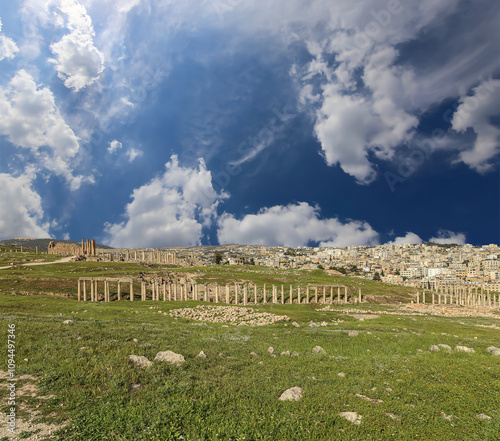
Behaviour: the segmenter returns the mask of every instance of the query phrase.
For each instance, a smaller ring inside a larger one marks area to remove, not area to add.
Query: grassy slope
[[[196,303],[120,302],[93,304],[46,296],[16,296],[0,294],[0,315],[2,334],[6,335],[7,323],[17,323],[17,374],[30,373],[40,378],[41,391],[56,396],[42,402],[32,398],[24,400],[33,407],[38,403],[49,421],[70,418],[71,422],[59,438],[69,440],[178,440],[220,439],[227,440],[341,440],[358,439],[495,440],[500,430],[500,368],[498,360],[485,352],[486,347],[498,343],[499,331],[475,326],[494,323],[493,319],[384,316],[374,320],[358,321],[341,313],[344,307],[335,312],[316,312],[313,305],[268,305],[257,309],[287,315],[301,324],[301,329],[281,324],[257,328],[231,326],[227,329],[218,324],[199,326],[181,319],[176,320],[160,314],[149,306],[160,306],[163,311]],[[168,349],[184,354],[187,362],[180,368],[157,363],[148,370],[136,369],[126,360],[129,354],[146,355],[151,361],[158,351]],[[476,354],[426,353],[429,344],[463,344],[476,349]],[[281,403],[277,399],[284,390],[293,386],[301,386],[306,393],[300,402]],[[362,426],[354,426],[338,416],[339,411],[355,411],[363,416]],[[279,353],[284,350],[299,351],[299,358],[269,357],[265,352],[270,345]],[[384,400],[379,404],[372,404],[356,397],[356,393]],[[307,327],[308,320],[327,321],[330,325],[318,328]],[[311,350],[316,344],[328,351],[326,356],[312,355]],[[493,417],[491,422],[481,421],[474,416],[482,412]],[[348,328],[362,331],[358,337],[347,337]],[[143,390],[129,392],[130,384],[142,384]],[[451,421],[442,420],[441,412],[456,417]],[[207,353],[207,359],[195,358],[200,349]],[[0,345],[0,353],[6,353],[6,338]],[[392,420],[385,412],[397,414],[401,420]],[[70,326],[61,323],[68,318],[75,320]],[[345,372],[346,378],[337,377],[337,372]],[[261,356],[250,356],[253,350]]]

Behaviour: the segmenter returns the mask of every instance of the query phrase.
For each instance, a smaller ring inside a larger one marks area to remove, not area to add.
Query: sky
[[[235,243],[296,246],[344,246],[436,242],[480,245],[500,242],[500,5],[497,0],[356,0],[79,0],[22,0],[0,4],[0,239],[21,237],[70,239],[95,238],[97,242],[116,247],[161,247]]]

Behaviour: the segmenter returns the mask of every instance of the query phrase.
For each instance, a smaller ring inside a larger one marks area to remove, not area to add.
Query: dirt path
[[[35,262],[19,264],[19,265],[26,266],[32,266],[45,265],[61,263],[68,262],[76,256],[70,256],[51,262]],[[8,269],[13,267],[10,265],[6,266],[0,267],[0,271],[2,269]]]

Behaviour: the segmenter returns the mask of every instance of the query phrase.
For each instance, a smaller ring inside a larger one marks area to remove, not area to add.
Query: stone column
[[[84,278],[83,283],[83,301],[86,302],[87,300],[86,282],[86,281]]]
[[[172,282],[169,282],[168,285],[168,301],[172,301]]]
[[[163,290],[163,301],[166,301],[167,299],[166,294],[167,296],[166,289],[166,283],[164,280],[162,288]]]
[[[238,305],[239,303],[239,299],[238,284],[235,283],[235,305]]]
[[[248,286],[245,282],[244,287],[244,289],[243,304],[246,306],[248,302]]]
[[[315,302],[317,305],[318,301],[318,287],[316,286],[314,287],[315,293]]]
[[[345,303],[348,303],[348,298],[347,287],[344,287],[345,295]]]
[[[96,301],[95,296],[95,284],[93,279],[91,279],[91,301]]]
[[[267,284],[264,284],[263,289],[263,304],[266,304],[267,300],[266,285]]]
[[[340,286],[336,289],[338,289],[337,296],[338,301],[337,299],[338,304],[342,303],[341,302],[341,288]]]
[[[333,286],[331,286],[330,289],[330,304],[333,304]]]
[[[323,304],[326,304],[326,288],[327,287],[323,286]]]
[[[290,285],[290,299],[289,303],[292,304],[293,304],[293,285]]]
[[[416,297],[417,302],[415,303],[419,304],[420,302],[420,296],[418,290],[417,293],[417,299]]]
[[[297,303],[300,304],[301,302],[301,291],[300,291],[301,289],[299,285],[297,288],[297,295],[298,299]]]
[[[219,303],[219,286],[217,282],[215,285],[215,303]]]
[[[432,305],[436,304],[435,303],[435,293],[436,292],[432,291]]]
[[[118,280],[117,285],[117,296],[118,300],[121,300],[121,282],[122,281]]]
[[[229,304],[230,304],[230,285],[228,284],[226,284],[226,303]]]
[[[281,285],[281,304],[284,304],[284,285]]]
[[[272,288],[272,303],[275,304],[277,303],[277,288],[273,283]]]
[[[306,294],[305,303],[307,304],[309,303],[310,293],[310,288],[308,285],[306,288]]]
[[[205,285],[205,301],[208,302],[210,301],[209,290],[207,282]]]
[[[78,301],[81,301],[81,282],[79,278],[78,283]]]
[[[134,300],[133,285],[133,281],[130,281],[130,301],[133,301]]]
[[[358,293],[358,299],[359,303],[362,303],[362,299],[361,288],[359,288]]]

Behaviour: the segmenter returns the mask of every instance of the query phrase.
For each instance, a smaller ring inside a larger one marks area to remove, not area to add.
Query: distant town
[[[64,254],[80,252],[87,260],[142,262],[148,264],[172,264],[184,266],[231,265],[256,265],[282,269],[323,269],[339,274],[380,281],[394,285],[432,289],[436,290],[443,287],[462,286],[500,292],[500,247],[495,244],[481,246],[431,243],[369,246],[350,246],[343,248],[317,247],[298,247],[251,245],[234,245],[164,248],[160,249],[105,249],[91,241],[83,242],[70,250],[66,244],[52,245],[50,252]]]

